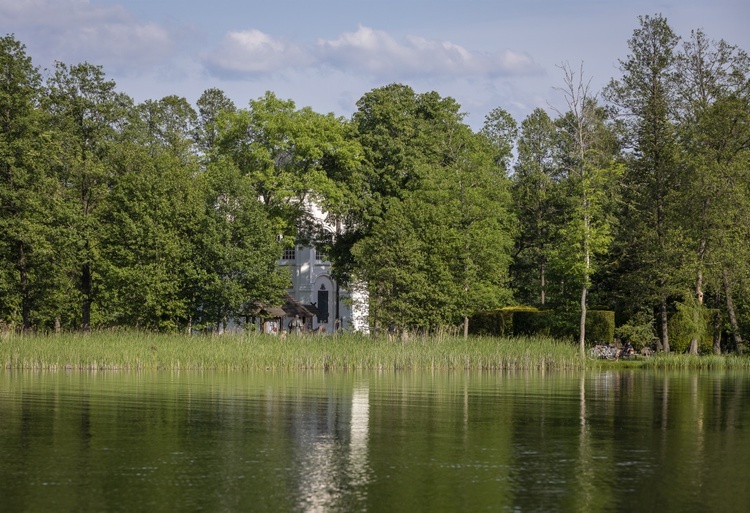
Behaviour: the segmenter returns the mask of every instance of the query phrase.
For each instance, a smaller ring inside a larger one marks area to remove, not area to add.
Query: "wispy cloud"
[[[335,40],[319,40],[316,46],[321,60],[342,69],[357,69],[381,76],[442,76],[451,77],[480,76],[523,75],[536,72],[538,67],[529,55],[508,50],[500,53],[485,53],[473,52],[461,46],[448,41],[431,40],[418,36],[410,35],[399,41],[387,33],[361,25],[356,32],[345,33]]]
[[[93,5],[87,0],[0,0],[0,30],[4,32],[15,32],[22,41],[36,50],[35,55],[41,54],[44,58],[76,63],[85,60],[122,72],[137,72],[147,70],[164,62],[177,51],[174,36],[166,27],[154,22],[142,22],[122,7],[117,5]]]
[[[209,70],[215,74],[240,76],[279,72],[290,69],[311,68],[331,68],[350,73],[358,73],[385,79],[428,77],[464,78],[469,77],[490,77],[535,74],[540,68],[528,54],[509,50],[496,53],[485,53],[473,52],[461,46],[448,41],[432,40],[412,35],[399,40],[386,32],[360,25],[356,31],[344,33],[332,40],[320,39],[315,43],[303,46],[273,37],[257,30],[228,33],[217,47],[211,52],[202,56],[202,60]]]
[[[218,74],[243,75],[259,75],[271,73],[292,67],[306,66],[309,62],[311,56],[303,48],[286,41],[274,38],[258,30],[253,29],[245,31],[234,31],[226,34],[220,44],[210,53],[202,55],[200,59],[211,71]]]

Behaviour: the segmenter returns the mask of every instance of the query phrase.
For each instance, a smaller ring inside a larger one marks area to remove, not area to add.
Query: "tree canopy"
[[[562,64],[562,105],[534,109],[519,123],[500,105],[487,114],[479,131],[468,126],[456,100],[396,83],[365,91],[350,119],[319,113],[269,92],[239,107],[219,89],[208,88],[194,105],[176,94],[136,104],[96,64],[58,64],[44,77],[34,65],[23,44],[10,35],[0,38],[0,327],[25,330],[89,329],[122,326],[165,331],[218,328],[230,320],[251,317],[260,305],[279,305],[291,283],[276,263],[285,247],[308,243],[329,256],[338,283],[368,291],[371,327],[402,332],[452,330],[468,334],[473,315],[513,304],[563,312],[555,334],[587,342],[585,315],[589,309],[613,310],[623,333],[652,333],[662,350],[671,350],[670,331],[693,337],[685,349],[695,353],[709,331],[705,319],[713,319],[714,351],[743,350],[750,331],[750,256],[745,242],[750,234],[750,60],[744,50],[695,30],[683,40],[661,15],[640,16],[616,75],[601,92],[591,90],[581,69]]]

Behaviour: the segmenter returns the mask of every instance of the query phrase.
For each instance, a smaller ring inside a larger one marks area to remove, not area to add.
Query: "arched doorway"
[[[335,303],[336,299],[334,293],[334,289],[332,281],[329,276],[319,276],[316,280],[314,288],[314,301],[319,313],[316,319],[317,323],[316,327],[324,327],[329,334],[333,331],[335,320]]]

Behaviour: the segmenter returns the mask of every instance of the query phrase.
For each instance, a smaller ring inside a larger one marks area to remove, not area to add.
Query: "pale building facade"
[[[299,245],[292,248],[286,248],[278,264],[290,270],[292,286],[288,291],[289,295],[304,305],[313,305],[318,313],[306,327],[307,331],[324,329],[326,333],[332,333],[336,330],[367,332],[367,315],[366,296],[357,290],[351,291],[341,288],[330,275],[331,265],[326,256],[311,247]],[[289,327],[283,326],[283,330]]]

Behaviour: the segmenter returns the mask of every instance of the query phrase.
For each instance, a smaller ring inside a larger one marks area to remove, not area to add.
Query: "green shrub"
[[[560,338],[571,338],[575,336],[580,325],[580,313],[571,311],[562,311],[542,310],[529,306],[513,306],[474,314],[470,320],[469,329],[471,334],[497,336],[552,336]],[[587,313],[586,330],[588,340],[611,343],[614,336],[614,311],[591,310]]]
[[[615,330],[615,312],[607,310],[588,310],[586,317],[586,340],[592,343],[604,343],[609,344],[613,342]]]
[[[714,328],[713,316],[720,314],[718,310],[706,308],[699,304],[691,296],[684,301],[676,303],[677,311],[669,320],[668,328],[669,332],[670,350],[678,353],[687,351],[691,342],[694,337],[698,339],[698,349],[700,353],[711,353],[713,344]]]
[[[550,326],[553,315],[550,310],[541,311],[535,308],[529,307],[516,308],[512,313],[512,320],[513,336],[522,336],[543,335],[548,336],[550,333]]]
[[[503,309],[498,309],[476,313],[470,318],[469,327],[470,334],[488,336],[509,336],[512,332],[512,313],[503,311]]]
[[[568,309],[562,309],[551,312],[547,321],[549,328],[549,332],[554,336],[560,338],[573,339],[577,339],[580,332],[580,311]]]
[[[498,336],[517,336],[549,333],[549,311],[539,311],[536,307],[527,306],[512,306],[478,313],[470,318],[469,328],[470,334]]]
[[[641,310],[629,319],[627,323],[617,328],[615,333],[624,341],[629,340],[638,352],[644,347],[650,347],[657,338],[654,331],[654,324],[655,320],[652,314],[645,310]]]

